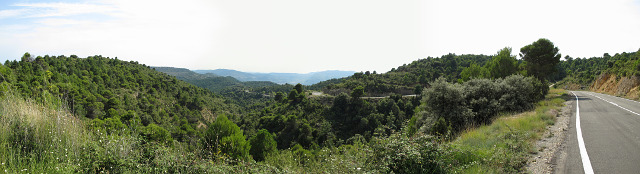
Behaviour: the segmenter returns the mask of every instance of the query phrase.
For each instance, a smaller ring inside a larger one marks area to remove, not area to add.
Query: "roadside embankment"
[[[597,78],[591,86],[590,90],[595,92],[604,93],[617,96],[620,96],[631,99],[636,100],[640,97],[638,94],[640,91],[637,86],[640,86],[640,77],[638,76],[623,77],[619,77],[613,74],[603,73]]]

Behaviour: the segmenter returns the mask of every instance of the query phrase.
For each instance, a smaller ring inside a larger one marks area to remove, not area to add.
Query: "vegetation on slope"
[[[15,171],[24,166],[45,166],[32,168],[36,171],[51,171],[58,165],[73,165],[66,172],[81,172],[138,173],[143,172],[200,173],[209,172],[218,173],[241,172],[292,173],[361,172],[384,173],[444,173],[454,171],[464,171],[475,166],[487,164],[498,171],[509,172],[522,170],[517,157],[520,144],[509,144],[531,134],[516,134],[498,133],[497,147],[504,155],[487,160],[473,157],[477,152],[455,144],[457,137],[467,130],[489,124],[502,114],[530,109],[549,89],[543,78],[525,77],[521,75],[483,79],[474,76],[468,81],[455,84],[468,66],[457,66],[461,62],[471,63],[486,58],[485,62],[504,62],[485,56],[476,56],[477,59],[466,60],[453,55],[414,62],[416,67],[406,65],[385,74],[369,73],[358,74],[327,86],[328,91],[337,93],[320,97],[314,96],[301,85],[280,87],[289,89],[277,92],[263,102],[259,100],[240,111],[231,102],[202,89],[185,83],[163,73],[159,73],[144,65],[96,56],[84,59],[62,57],[41,57],[34,59],[27,53],[20,62],[6,62],[0,69],[3,76],[3,94],[27,97],[47,107],[57,106],[50,101],[62,101],[72,114],[76,114],[86,138],[75,146],[83,149],[74,161],[56,161],[42,164],[35,155],[27,153],[14,157],[28,161],[7,169]],[[13,133],[3,135],[5,145],[18,141]],[[383,94],[389,92],[390,97],[370,98],[365,96]],[[415,96],[400,96],[404,90],[420,94]],[[3,118],[20,118],[19,114],[2,114]],[[513,63],[512,56],[507,54],[505,63]],[[374,88],[377,80],[381,80],[382,88]],[[420,68],[433,65],[435,70]],[[158,111],[159,121],[153,118]],[[446,114],[452,110],[459,114]],[[444,62],[448,65],[435,66]],[[431,87],[423,90],[422,85]],[[420,75],[426,81],[420,82]],[[525,60],[524,65],[532,65]],[[512,73],[524,73],[520,70]]]
[[[619,77],[628,77],[640,75],[640,49],[638,52],[622,53],[616,53],[613,57],[606,53],[601,57],[581,58],[573,58],[569,56],[564,57],[565,60],[560,62],[558,66],[559,73],[553,79],[559,81],[557,85],[563,88],[568,88],[574,84],[581,86],[585,89],[589,86],[602,74],[610,74]]]
[[[15,88],[20,95],[46,102],[46,94],[62,98],[66,101],[72,113],[92,120],[92,124],[99,126],[108,125],[110,130],[118,130],[124,127],[135,129],[146,129],[150,125],[153,131],[145,134],[162,133],[167,132],[168,136],[158,137],[152,136],[162,141],[174,139],[183,142],[194,143],[199,137],[197,128],[213,120],[218,114],[227,114],[236,117],[239,112],[238,107],[229,104],[224,98],[217,96],[210,92],[179,80],[171,76],[155,71],[147,66],[141,64],[96,56],[86,58],[68,57],[63,56],[53,57],[48,56],[32,58],[27,52],[20,61],[7,61],[4,66],[0,66],[0,71],[3,76],[2,82],[7,83],[9,88]]]
[[[332,81],[334,84],[321,83],[316,85],[326,86],[323,90],[327,93],[336,95],[342,92],[348,92],[359,86],[364,87],[366,93],[370,96],[384,96],[392,93],[401,94],[415,94],[415,89],[420,88],[427,87],[428,83],[440,77],[447,79],[447,81],[454,81],[460,78],[461,72],[467,67],[471,66],[472,64],[483,65],[493,57],[484,55],[463,55],[449,54],[436,58],[429,57],[425,59],[416,60],[409,64],[403,65],[388,72],[380,74],[376,72],[368,72],[370,71],[356,73],[352,76],[339,80]],[[311,88],[315,89],[319,88],[312,85]]]

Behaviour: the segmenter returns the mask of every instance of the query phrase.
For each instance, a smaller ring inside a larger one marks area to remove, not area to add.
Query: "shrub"
[[[401,134],[392,134],[390,137],[381,139],[375,139],[375,142],[371,143],[373,151],[373,157],[369,158],[368,164],[372,165],[374,169],[382,173],[444,173],[446,172],[442,153],[437,143],[433,137],[423,134],[410,138]]]
[[[147,140],[152,141],[163,143],[169,143],[173,141],[173,140],[169,132],[165,129],[152,123],[147,126],[146,127],[143,133],[145,136]]]
[[[425,90],[423,102],[426,109],[423,109],[429,112],[427,116],[437,118],[443,117],[451,123],[454,130],[461,130],[468,124],[475,114],[467,105],[468,103],[465,98],[465,94],[463,86],[456,84],[447,83],[444,78],[439,78],[431,84],[431,88]]]
[[[216,119],[214,123],[209,126],[206,132],[203,140],[203,144],[207,150],[209,150],[214,155],[218,154],[219,152],[228,155],[233,158],[245,160],[248,159],[249,155],[250,144],[246,141],[242,131],[236,124],[232,122],[224,115],[219,115]]]
[[[266,130],[265,129],[261,129],[256,135],[251,138],[249,142],[251,146],[250,153],[253,157],[254,160],[258,161],[262,161],[266,158],[265,157],[272,153],[276,152],[277,143],[274,139],[273,135]]]
[[[486,124],[491,122],[493,118],[501,112],[508,112],[521,111],[533,108],[536,101],[543,99],[548,91],[548,85],[532,77],[525,77],[521,75],[512,75],[502,79],[491,80],[487,79],[473,79],[462,84],[463,85],[447,83],[444,78],[439,78],[431,84],[431,88],[424,90],[422,104],[418,109],[417,120],[409,124],[410,135],[413,134],[412,130],[423,126],[422,131],[429,131],[437,135],[442,134],[446,127],[443,123],[448,122],[451,126],[454,133],[466,128],[467,126],[472,125]],[[443,118],[444,122],[439,118]]]

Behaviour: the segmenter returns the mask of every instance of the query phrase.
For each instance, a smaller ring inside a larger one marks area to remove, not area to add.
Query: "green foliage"
[[[461,78],[461,73],[465,68],[475,64],[482,67],[493,56],[479,55],[464,55],[448,54],[437,58],[429,57],[425,59],[417,60],[394,69],[386,73],[376,74],[356,73],[352,76],[339,80],[331,81],[331,84],[323,83],[316,84],[326,86],[323,90],[326,94],[337,95],[360,86],[364,87],[366,94],[370,96],[381,96],[388,95],[392,93],[407,95],[412,94],[413,90],[416,85],[421,85],[427,87],[429,83],[440,77],[444,78],[448,81],[454,81]],[[316,85],[309,87],[317,90]]]
[[[556,72],[556,65],[560,62],[561,54],[558,53],[559,49],[548,39],[541,38],[537,41],[529,45],[524,46],[520,51],[520,55],[525,62],[527,74],[531,75],[537,78],[542,81],[547,80],[551,77],[552,74]]]
[[[446,136],[452,131],[451,124],[447,123],[447,121],[442,117],[440,117],[436,123],[435,123],[431,129],[431,133],[434,135],[441,136]]]
[[[360,86],[359,86],[354,89],[353,90],[351,94],[351,97],[355,99],[359,98],[364,96],[365,92],[364,91],[364,87]]]
[[[495,116],[501,112],[510,112],[521,111],[532,108],[535,102],[542,99],[548,90],[548,85],[539,81],[534,78],[517,75],[512,75],[502,79],[497,79],[493,80],[485,79],[474,79],[462,84],[454,84],[448,83],[443,79],[439,79],[432,83],[430,88],[425,91],[423,101],[418,116],[421,117],[416,123],[418,127],[424,126],[428,128],[436,125],[441,126],[439,119],[444,118],[451,126],[454,132],[458,132],[472,125],[490,123]],[[430,128],[432,129],[443,130],[439,128]]]
[[[234,123],[229,120],[225,115],[221,115],[216,118],[215,122],[210,125],[207,130],[203,139],[204,146],[208,150],[213,154],[217,154],[219,152],[227,155],[233,158],[238,159],[244,160],[248,159],[249,155],[250,144],[246,140],[241,129]]]
[[[276,102],[281,102],[283,101],[283,97],[284,97],[282,92],[277,92],[274,99]]]
[[[272,135],[267,130],[263,129],[261,129],[258,133],[249,140],[251,146],[250,153],[253,157],[254,160],[258,161],[262,161],[268,156],[271,154],[275,153],[277,151],[276,146],[277,148],[277,144]]]
[[[442,117],[449,121],[456,132],[461,130],[470,124],[475,114],[468,106],[468,102],[465,97],[465,92],[463,86],[459,84],[451,84],[446,82],[444,78],[440,78],[431,83],[431,88],[428,88],[424,93],[423,103],[425,108],[424,110],[429,112],[427,117],[438,118]]]
[[[232,117],[241,112],[236,106],[206,90],[194,86],[135,62],[94,56],[83,58],[59,56],[48,56],[33,58],[27,53],[22,61],[7,61],[0,69],[0,73],[5,77],[3,81],[9,83],[11,88],[15,88],[21,95],[41,101],[49,100],[44,96],[50,94],[64,99],[65,103],[74,114],[94,120],[93,130],[102,129],[108,133],[116,132],[121,133],[144,133],[142,126],[153,124],[166,130],[170,139],[176,139],[180,141],[187,141],[192,139],[179,137],[184,135],[181,128],[184,124],[179,122],[185,119],[192,128],[199,123],[207,122],[204,116],[227,112]],[[134,131],[119,131],[125,129]]]
[[[424,134],[420,128],[443,134],[449,130],[464,129],[451,120],[461,119],[464,126],[490,123],[498,113],[530,108],[545,91],[548,84],[520,76],[510,76],[493,80],[475,79],[459,84],[445,83],[460,78],[460,71],[472,64],[485,65],[491,56],[457,55],[450,54],[442,57],[419,60],[382,74],[366,72],[355,74],[351,77],[332,81],[324,91],[338,92],[320,96],[308,94],[302,85],[238,86],[225,87],[216,94],[193,86],[134,62],[128,62],[96,56],[83,59],[72,56],[26,58],[24,62],[9,61],[0,67],[0,72],[5,78],[0,84],[3,97],[8,90],[34,99],[35,103],[48,103],[45,108],[69,108],[68,112],[48,111],[39,107],[32,110],[46,114],[77,113],[81,118],[54,115],[41,120],[28,117],[6,117],[9,112],[0,112],[0,128],[5,131],[0,132],[0,161],[7,164],[11,172],[26,169],[35,173],[208,173],[407,173],[441,173],[458,170],[483,162],[469,150],[447,145],[445,140]],[[492,164],[502,172],[520,171],[521,159],[515,151],[528,151],[519,140],[528,133],[515,132],[498,136],[506,141],[505,146],[515,149],[501,151]],[[438,117],[433,112],[452,112],[451,108],[431,109],[421,104],[421,96],[432,99],[440,97],[464,114]],[[22,109],[29,107],[0,104],[0,108]],[[424,89],[423,85],[429,87],[419,96],[402,96]],[[428,96],[429,90],[444,90],[448,97],[433,91]],[[551,122],[553,117],[544,117],[543,123]],[[217,95],[223,95],[233,98],[227,101]],[[62,153],[67,146],[73,153]],[[372,98],[368,96],[390,96],[385,98]],[[250,154],[260,163],[249,160]],[[241,105],[243,109],[239,109],[233,103]],[[62,144],[52,144],[56,139]],[[443,78],[430,84],[437,77]],[[245,135],[252,138],[247,142]],[[293,94],[285,97],[290,90]]]
[[[512,50],[510,47],[506,47],[498,51],[497,55],[492,58],[484,67],[488,70],[488,77],[493,79],[500,78],[504,78],[510,75],[517,73],[518,69],[518,62],[516,59],[516,57],[511,55]]]
[[[303,86],[299,83],[296,85],[295,85],[294,89],[299,93],[303,93]]]
[[[474,78],[482,78],[487,77],[489,72],[488,72],[486,68],[480,66],[475,64],[476,63],[473,63],[469,66],[471,67],[466,68],[461,72],[460,77],[461,75],[461,81],[459,82],[465,82]]]
[[[638,68],[640,64],[640,52],[632,52],[628,53],[625,52],[621,53],[616,53],[613,57],[606,53],[602,57],[580,58],[573,58],[569,56],[565,56],[564,61],[560,61],[557,67],[558,72],[552,79],[558,81],[556,85],[563,88],[569,88],[573,85],[577,85],[578,88],[586,89],[602,74],[606,73],[620,77],[624,77],[640,75],[640,69]]]
[[[410,138],[400,134],[395,134],[387,138],[376,139],[376,142],[372,144],[373,157],[368,160],[374,169],[375,169],[382,173],[446,173],[446,161],[442,159],[443,153],[440,149],[438,144],[432,137],[423,135],[417,136]]]
[[[414,94],[419,95],[421,95],[424,89],[425,88],[421,85],[416,85],[414,88]]]
[[[152,124],[147,125],[143,132],[143,133],[148,141],[152,141],[164,143],[169,143],[173,141],[173,140],[168,131],[167,130],[152,123]]]

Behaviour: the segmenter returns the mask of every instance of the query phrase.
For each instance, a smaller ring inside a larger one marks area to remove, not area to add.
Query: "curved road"
[[[573,91],[574,97],[573,111],[571,120],[563,149],[559,151],[558,159],[554,162],[556,166],[554,171],[558,173],[640,173],[640,103],[638,102],[604,94],[582,91]]]

